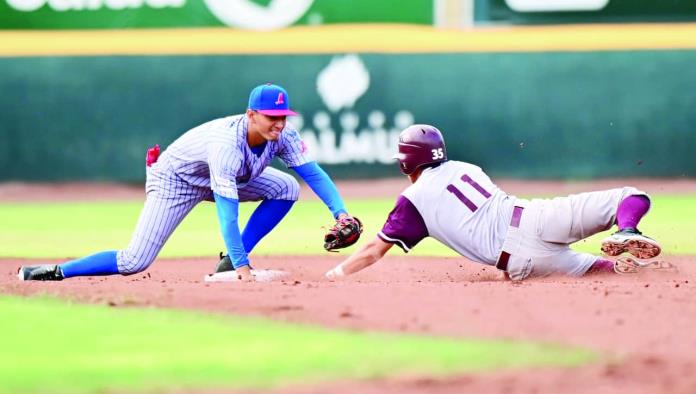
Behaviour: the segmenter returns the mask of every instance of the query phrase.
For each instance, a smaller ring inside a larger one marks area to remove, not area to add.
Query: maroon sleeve
[[[421,215],[415,206],[405,197],[402,194],[397,200],[395,206],[389,215],[381,231],[377,234],[379,238],[386,242],[395,244],[402,248],[406,253],[423,239],[428,236],[427,228]]]

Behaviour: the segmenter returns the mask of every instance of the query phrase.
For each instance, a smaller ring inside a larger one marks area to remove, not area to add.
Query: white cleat
[[[644,235],[636,229],[632,228],[626,228],[613,234],[602,241],[601,250],[606,254],[610,256],[617,256],[625,252],[627,252],[640,259],[649,259],[658,256],[661,252],[661,247],[656,241]]]
[[[622,257],[614,262],[614,269],[615,273],[620,274],[637,274],[641,267],[634,259],[626,257]]]
[[[634,274],[640,271],[667,272],[678,272],[677,267],[672,263],[662,260],[642,260],[628,256],[622,256],[617,259],[614,264],[614,271],[619,274]]]

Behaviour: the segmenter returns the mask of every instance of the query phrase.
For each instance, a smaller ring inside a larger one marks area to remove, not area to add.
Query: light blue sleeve
[[[239,200],[225,197],[213,192],[215,201],[218,218],[220,223],[221,231],[228,253],[235,268],[250,265],[248,256],[244,248],[238,224]]]
[[[309,186],[314,192],[325,204],[329,208],[335,219],[342,213],[347,213],[344,203],[335,185],[326,172],[314,161],[292,168]]]

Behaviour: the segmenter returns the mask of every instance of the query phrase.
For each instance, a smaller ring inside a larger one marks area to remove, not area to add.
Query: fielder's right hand
[[[246,266],[239,267],[235,270],[237,274],[240,281],[243,282],[253,282],[256,280],[255,279],[251,272],[250,268],[247,264]]]

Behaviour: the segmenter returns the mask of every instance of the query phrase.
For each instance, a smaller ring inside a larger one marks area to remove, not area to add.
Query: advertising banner
[[[477,23],[502,22],[520,24],[550,24],[573,23],[605,22],[610,23],[636,22],[667,22],[690,21],[696,20],[696,2],[690,1],[637,0],[476,0],[476,14],[475,18]]]
[[[312,25],[342,23],[400,23],[433,24],[433,0],[382,0],[378,1],[364,0],[0,0],[0,29],[95,29],[140,28],[209,27],[229,26],[234,28],[260,30],[272,30],[294,25]]]

